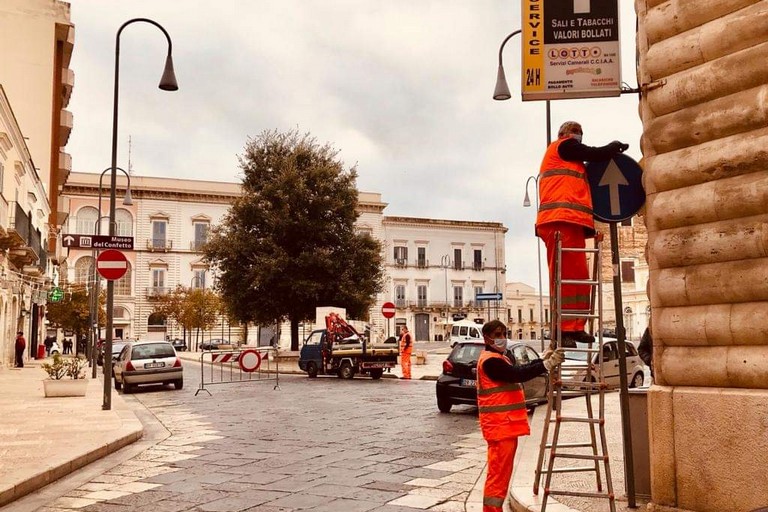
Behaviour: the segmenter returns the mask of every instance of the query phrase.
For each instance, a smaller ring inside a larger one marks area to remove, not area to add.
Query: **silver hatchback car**
[[[605,381],[609,388],[618,388],[620,383],[618,340],[603,337],[603,355],[602,370]],[[581,368],[588,359],[588,353],[584,352],[569,351],[566,347],[565,352],[565,360],[561,367],[563,379],[579,381],[587,381],[586,369]],[[628,387],[633,388],[642,386],[644,378],[644,364],[640,358],[633,343],[626,340],[626,359]],[[592,361],[596,371],[599,363],[599,354],[593,354]],[[587,344],[577,343],[578,348],[588,348]],[[579,387],[572,383],[565,387]],[[596,377],[593,373],[591,378],[594,382]]]
[[[176,389],[183,389],[183,369],[181,361],[171,343],[162,341],[143,341],[126,344],[119,356],[113,368],[115,389],[119,390],[123,388],[124,393],[131,393],[135,386],[143,384],[161,384],[165,385],[173,383]]]

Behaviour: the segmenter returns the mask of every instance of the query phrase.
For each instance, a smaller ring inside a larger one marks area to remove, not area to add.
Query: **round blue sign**
[[[602,162],[589,162],[586,167],[592,197],[594,218],[606,222],[619,222],[630,218],[638,212],[644,204],[646,195],[642,183],[642,170],[638,163],[628,156],[623,154],[618,154],[610,160]]]

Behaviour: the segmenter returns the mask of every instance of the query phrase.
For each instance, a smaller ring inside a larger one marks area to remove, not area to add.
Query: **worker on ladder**
[[[581,142],[583,133],[581,125],[573,120],[562,124],[558,132],[558,139],[548,146],[541,165],[538,183],[540,200],[535,230],[546,246],[550,283],[550,296],[555,297],[555,280],[556,233],[560,233],[562,248],[584,248],[586,238],[595,236],[591,194],[584,161],[607,161],[628,148],[627,144],[617,141],[601,147],[586,146]],[[586,253],[580,252],[563,252],[561,266],[561,279],[566,280],[588,280],[589,276]],[[593,343],[594,337],[585,332],[585,318],[568,318],[561,321],[562,346],[575,347],[575,342]],[[562,309],[588,310],[590,299],[589,286],[568,284],[561,287]]]
[[[485,347],[479,358],[477,365],[477,389],[479,418],[482,434],[488,445],[487,466],[487,473],[483,496],[483,512],[502,512],[503,503],[507,495],[519,436],[530,434],[525,397],[521,383],[532,379],[544,373],[551,371],[564,361],[563,349],[549,350],[544,353],[543,357],[527,364],[516,365],[507,355],[506,325],[497,319],[485,324],[482,329]]]

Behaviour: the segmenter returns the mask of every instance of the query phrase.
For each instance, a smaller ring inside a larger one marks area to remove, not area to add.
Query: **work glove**
[[[564,351],[562,348],[554,350],[549,350],[544,353],[543,359],[543,363],[548,372],[551,372],[565,360]]]
[[[621,142],[617,140],[611,142],[611,146],[613,146],[619,153],[623,153],[624,152],[629,148],[629,144],[626,144]]]

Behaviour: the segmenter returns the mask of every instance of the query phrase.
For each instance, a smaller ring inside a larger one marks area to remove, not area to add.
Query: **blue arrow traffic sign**
[[[475,297],[475,299],[479,301],[484,300],[502,300],[503,296],[502,293],[498,292],[499,293],[477,293]]]
[[[587,168],[588,178],[592,196],[594,218],[606,222],[619,222],[630,218],[638,212],[645,202],[645,193],[642,183],[642,170],[638,163],[628,156],[623,154],[618,154],[608,161],[588,163]]]

